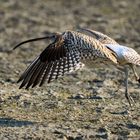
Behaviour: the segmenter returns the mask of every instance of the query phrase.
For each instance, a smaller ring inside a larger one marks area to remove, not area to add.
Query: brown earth
[[[132,139],[136,140],[140,139],[140,86],[135,80],[131,72],[129,80],[129,91],[137,104],[131,108],[130,108],[124,96],[124,74],[114,69],[98,69],[79,71],[78,72],[67,76],[48,85],[46,84],[40,88],[38,87],[30,90],[18,89],[18,85],[16,82],[21,74],[34,57],[38,54],[47,46],[45,42],[42,41],[25,45],[11,53],[11,49],[18,43],[26,39],[43,36],[47,32],[54,32],[58,31],[62,32],[68,29],[76,29],[77,26],[91,28],[105,33],[112,37],[122,44],[133,48],[140,53],[140,37],[140,14],[139,10],[140,4],[140,0],[68,0],[70,1],[62,0],[1,0],[0,3],[0,139],[53,139],[75,140],[98,139]]]

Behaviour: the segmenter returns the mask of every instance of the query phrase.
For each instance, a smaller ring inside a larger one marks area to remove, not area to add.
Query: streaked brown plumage
[[[46,37],[46,39],[53,39],[53,42],[49,44],[41,54],[32,62],[21,76],[18,81],[18,82],[22,81],[22,83],[19,88],[26,86],[26,89],[30,87],[30,86],[35,87],[38,83],[41,87],[45,80],[49,83],[50,82],[54,79],[56,79],[61,76],[62,76],[66,73],[76,70],[82,67],[83,66],[83,62],[88,61],[92,61],[93,65],[95,62],[95,64],[99,62],[105,65],[114,63],[115,65],[117,62],[116,57],[114,52],[111,51],[107,48],[99,41],[91,37],[78,32],[72,31],[65,31],[65,32],[61,34],[55,33],[51,34]],[[16,48],[22,44],[28,42],[28,40],[19,44],[14,48]],[[36,41],[37,39],[31,39]],[[40,41],[42,39],[40,38],[39,38]],[[41,38],[45,39],[45,37]]]
[[[140,56],[134,49],[124,46],[118,44],[115,40],[104,34],[100,32],[88,29],[80,28],[79,31],[83,33],[85,33],[93,37],[94,37],[102,43],[106,45],[106,47],[110,49],[116,53],[118,64],[116,66],[118,69],[124,72],[125,72],[125,77],[126,75],[125,82],[125,87],[126,87],[125,91],[125,95],[130,105],[131,105],[131,101],[129,100],[133,100],[131,96],[129,95],[128,90],[128,73],[129,67],[131,68],[137,81],[140,83],[140,78],[137,73],[136,70],[135,65],[140,66]]]
[[[128,90],[128,68],[123,66],[127,64],[131,66],[138,81],[140,82],[139,78],[135,70],[134,65],[129,64],[135,64],[129,58],[133,58],[131,53],[126,60],[125,56],[126,56],[128,57],[129,51],[128,51],[127,55],[123,55],[123,57],[119,57],[117,51],[109,45],[116,45],[116,47],[121,47],[127,52],[126,50],[113,39],[102,33],[92,30],[87,29],[83,29],[81,34],[79,31],[66,31],[62,33],[53,33],[46,36],[47,37],[37,38],[33,39],[22,42],[16,46],[15,47],[14,49],[25,43],[45,39],[49,39],[53,42],[49,44],[40,55],[36,57],[33,61],[27,68],[21,76],[18,81],[19,82],[23,81],[22,82],[19,88],[25,87],[27,89],[30,87],[34,87],[37,85],[42,86],[46,80],[48,84],[49,83],[53,80],[58,78],[63,75],[71,72],[81,68],[84,65],[92,67],[101,66],[105,66],[112,65],[117,66],[117,68],[123,71],[125,71],[126,77],[126,90],[125,95],[127,99],[131,106],[130,99],[130,97],[127,90]],[[122,56],[123,51],[119,51],[119,52]],[[134,51],[133,52],[134,54],[138,54]]]

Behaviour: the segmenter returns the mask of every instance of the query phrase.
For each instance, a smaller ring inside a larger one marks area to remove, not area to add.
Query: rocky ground
[[[140,53],[140,37],[140,14],[139,10],[140,4],[139,0],[77,0],[72,0],[68,1],[64,0],[26,0],[22,1],[18,0],[1,0],[0,3],[0,139],[10,140],[21,139],[38,139],[63,140],[110,139],[132,139],[136,140],[140,139],[140,86],[135,80],[131,72],[129,80],[129,91],[137,104],[131,108],[130,108],[124,96],[124,83],[123,85],[124,74],[114,69],[97,69],[89,70],[86,68],[82,71],[77,72],[62,78],[48,85],[46,83],[43,87],[26,90],[17,88],[20,86],[16,82],[23,71],[35,56],[41,52],[47,45],[42,41],[25,45],[14,51],[10,51],[16,44],[26,39],[43,36],[47,32],[65,31],[67,29],[71,29],[75,30],[77,26],[91,28],[106,33],[115,39],[120,43],[133,48]]]

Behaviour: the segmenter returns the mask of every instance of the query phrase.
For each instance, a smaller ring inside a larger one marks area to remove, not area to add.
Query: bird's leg
[[[136,71],[136,67],[134,65],[130,65],[131,69],[132,68],[136,81],[138,81],[140,84],[140,77],[138,75]]]
[[[128,68],[126,66],[125,71],[125,96],[130,106],[132,107],[131,102],[131,101],[134,102],[133,98],[129,95],[128,88]]]
[[[122,72],[125,72],[125,69],[122,67],[117,66],[117,69]],[[123,84],[119,83],[118,88],[117,86],[118,89],[114,92],[118,92],[120,88],[120,86]]]
[[[131,102],[133,102],[134,104],[134,102],[133,98],[129,95],[128,88],[128,74],[129,74],[128,70],[129,72],[128,67],[123,68],[125,67],[119,67],[118,65],[117,69],[125,73],[125,96],[130,106],[132,107]]]

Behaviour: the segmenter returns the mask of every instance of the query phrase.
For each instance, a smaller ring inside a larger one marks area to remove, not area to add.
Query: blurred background
[[[124,86],[123,82],[124,78],[124,74],[116,70],[108,69],[96,69],[90,70],[86,69],[60,79],[49,85],[45,85],[41,88],[30,89],[30,90],[18,89],[19,84],[15,83],[20,75],[31,61],[46,47],[48,42],[42,41],[27,44],[16,50],[11,52],[12,48],[18,43],[27,39],[44,36],[48,32],[62,32],[66,30],[76,30],[77,27],[81,27],[93,29],[105,33],[119,42],[119,43],[135,49],[140,53],[140,37],[140,14],[139,10],[140,6],[140,0],[79,0],[26,0],[22,1],[18,0],[0,0],[0,139],[33,139],[37,138],[48,139],[67,139],[71,140],[100,139],[140,139],[140,106],[139,102],[140,98],[139,92],[140,92],[139,85],[135,82],[134,77],[130,74],[129,89],[132,96],[136,102],[136,106],[130,109],[128,104],[124,96]]]

